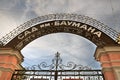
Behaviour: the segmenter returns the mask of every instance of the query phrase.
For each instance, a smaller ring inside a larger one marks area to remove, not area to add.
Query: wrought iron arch
[[[119,33],[100,22],[96,20],[86,16],[75,14],[68,14],[65,13],[61,14],[51,14],[43,16],[38,17],[30,20],[19,26],[8,34],[4,36],[4,37],[0,39],[0,46],[3,47],[10,47],[15,48],[19,50],[20,50],[29,43],[35,39],[41,36],[52,33],[62,32],[66,32],[76,34],[84,37],[88,39],[94,43],[99,47],[102,47],[106,45],[119,45],[116,43],[120,41],[119,40],[118,37],[119,37]],[[117,39],[117,42],[116,41]]]

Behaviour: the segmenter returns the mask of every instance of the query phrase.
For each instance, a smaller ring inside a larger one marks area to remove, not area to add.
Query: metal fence
[[[72,80],[77,80],[75,79],[82,80],[104,80],[103,74],[102,74],[101,70],[56,70],[58,71],[52,70],[16,70],[13,75],[11,80],[69,80],[67,79]]]

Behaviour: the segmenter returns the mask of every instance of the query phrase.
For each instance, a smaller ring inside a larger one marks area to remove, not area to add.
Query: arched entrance
[[[51,34],[51,33],[66,32],[66,33],[73,33],[73,34],[76,34],[84,37],[92,42],[97,45],[98,49],[97,49],[95,56],[97,60],[100,60],[100,62],[105,64],[105,66],[104,65],[102,66],[104,68],[104,67],[107,68],[107,74],[106,71],[104,72],[105,73],[106,80],[110,80],[110,79],[112,80],[115,79],[115,76],[113,76],[114,74],[112,73],[112,71],[109,71],[112,70],[113,68],[110,67],[113,67],[114,65],[109,65],[105,63],[102,60],[104,60],[104,61],[107,60],[110,63],[111,59],[114,59],[114,58],[118,60],[119,59],[119,57],[115,58],[116,55],[115,54],[111,54],[111,53],[108,55],[108,52],[111,52],[111,50],[110,51],[109,50],[107,50],[108,48],[111,49],[111,46],[113,47],[113,46],[117,46],[117,48],[114,47],[113,49],[115,48],[115,50],[112,50],[112,53],[114,51],[116,52],[116,50],[118,50],[117,52],[118,53],[119,50],[119,33],[114,30],[106,26],[106,25],[104,25],[103,23],[98,22],[97,20],[90,18],[86,16],[77,15],[77,14],[50,14],[50,15],[45,15],[45,16],[42,16],[31,20],[25,23],[23,25],[21,25],[7,35],[5,36],[0,40],[0,47],[1,47],[1,50],[2,52],[1,53],[4,53],[4,50],[6,54],[6,51],[7,51],[7,54],[6,55],[8,55],[8,52],[10,55],[14,55],[14,60],[13,60],[13,57],[10,57],[8,58],[8,56],[7,57],[8,59],[11,59],[17,63],[12,63],[12,67],[9,68],[12,68],[13,71],[14,69],[20,68],[20,67],[17,67],[15,66],[16,64],[20,64],[22,60],[22,55],[19,54],[19,51],[26,46],[26,45],[29,44],[31,41],[35,40],[37,38],[48,34]],[[119,71],[117,70],[118,72],[117,72],[117,75],[119,75]],[[112,77],[108,78],[108,76],[112,75]],[[108,59],[107,57],[111,56],[109,60]],[[103,55],[107,53],[107,55]],[[110,69],[108,70],[108,66]],[[2,57],[3,57],[3,54],[2,54]],[[119,65],[119,62],[117,63]],[[107,45],[108,47],[106,48]],[[12,48],[12,50],[10,48]],[[16,53],[18,53],[17,55]],[[112,57],[114,55],[114,57]],[[6,56],[4,56],[6,58]],[[21,56],[20,58],[19,56]],[[3,67],[5,67],[4,65]],[[103,54],[104,51],[104,54]],[[6,66],[9,67],[9,66]],[[14,64],[14,66],[13,65]]]

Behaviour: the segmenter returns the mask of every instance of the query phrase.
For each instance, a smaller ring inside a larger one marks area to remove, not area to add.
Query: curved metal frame
[[[33,26],[44,22],[56,20],[69,20],[81,22],[92,26],[100,30],[106,34],[110,37],[115,41],[117,40],[117,42],[120,42],[116,39],[118,39],[119,33],[114,30],[111,28],[110,28],[106,25],[105,25],[102,23],[94,19],[87,16],[80,15],[76,14],[72,14],[63,13],[59,14],[51,14],[42,16],[32,19],[31,20],[26,22],[23,24],[19,26],[15,29],[9,33],[5,35],[5,36],[0,39],[0,45],[3,46],[4,46],[8,43],[19,34],[24,31]]]

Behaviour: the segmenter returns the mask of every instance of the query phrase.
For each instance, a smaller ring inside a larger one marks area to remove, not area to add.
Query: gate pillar
[[[95,59],[99,61],[101,63],[102,69],[103,75],[104,73],[105,80],[120,80],[120,46],[106,46],[102,48],[97,48],[94,57],[95,55]]]
[[[19,51],[11,48],[0,48],[0,80],[11,80],[12,75],[15,69],[23,69],[21,65],[20,65],[23,60],[23,57]]]

